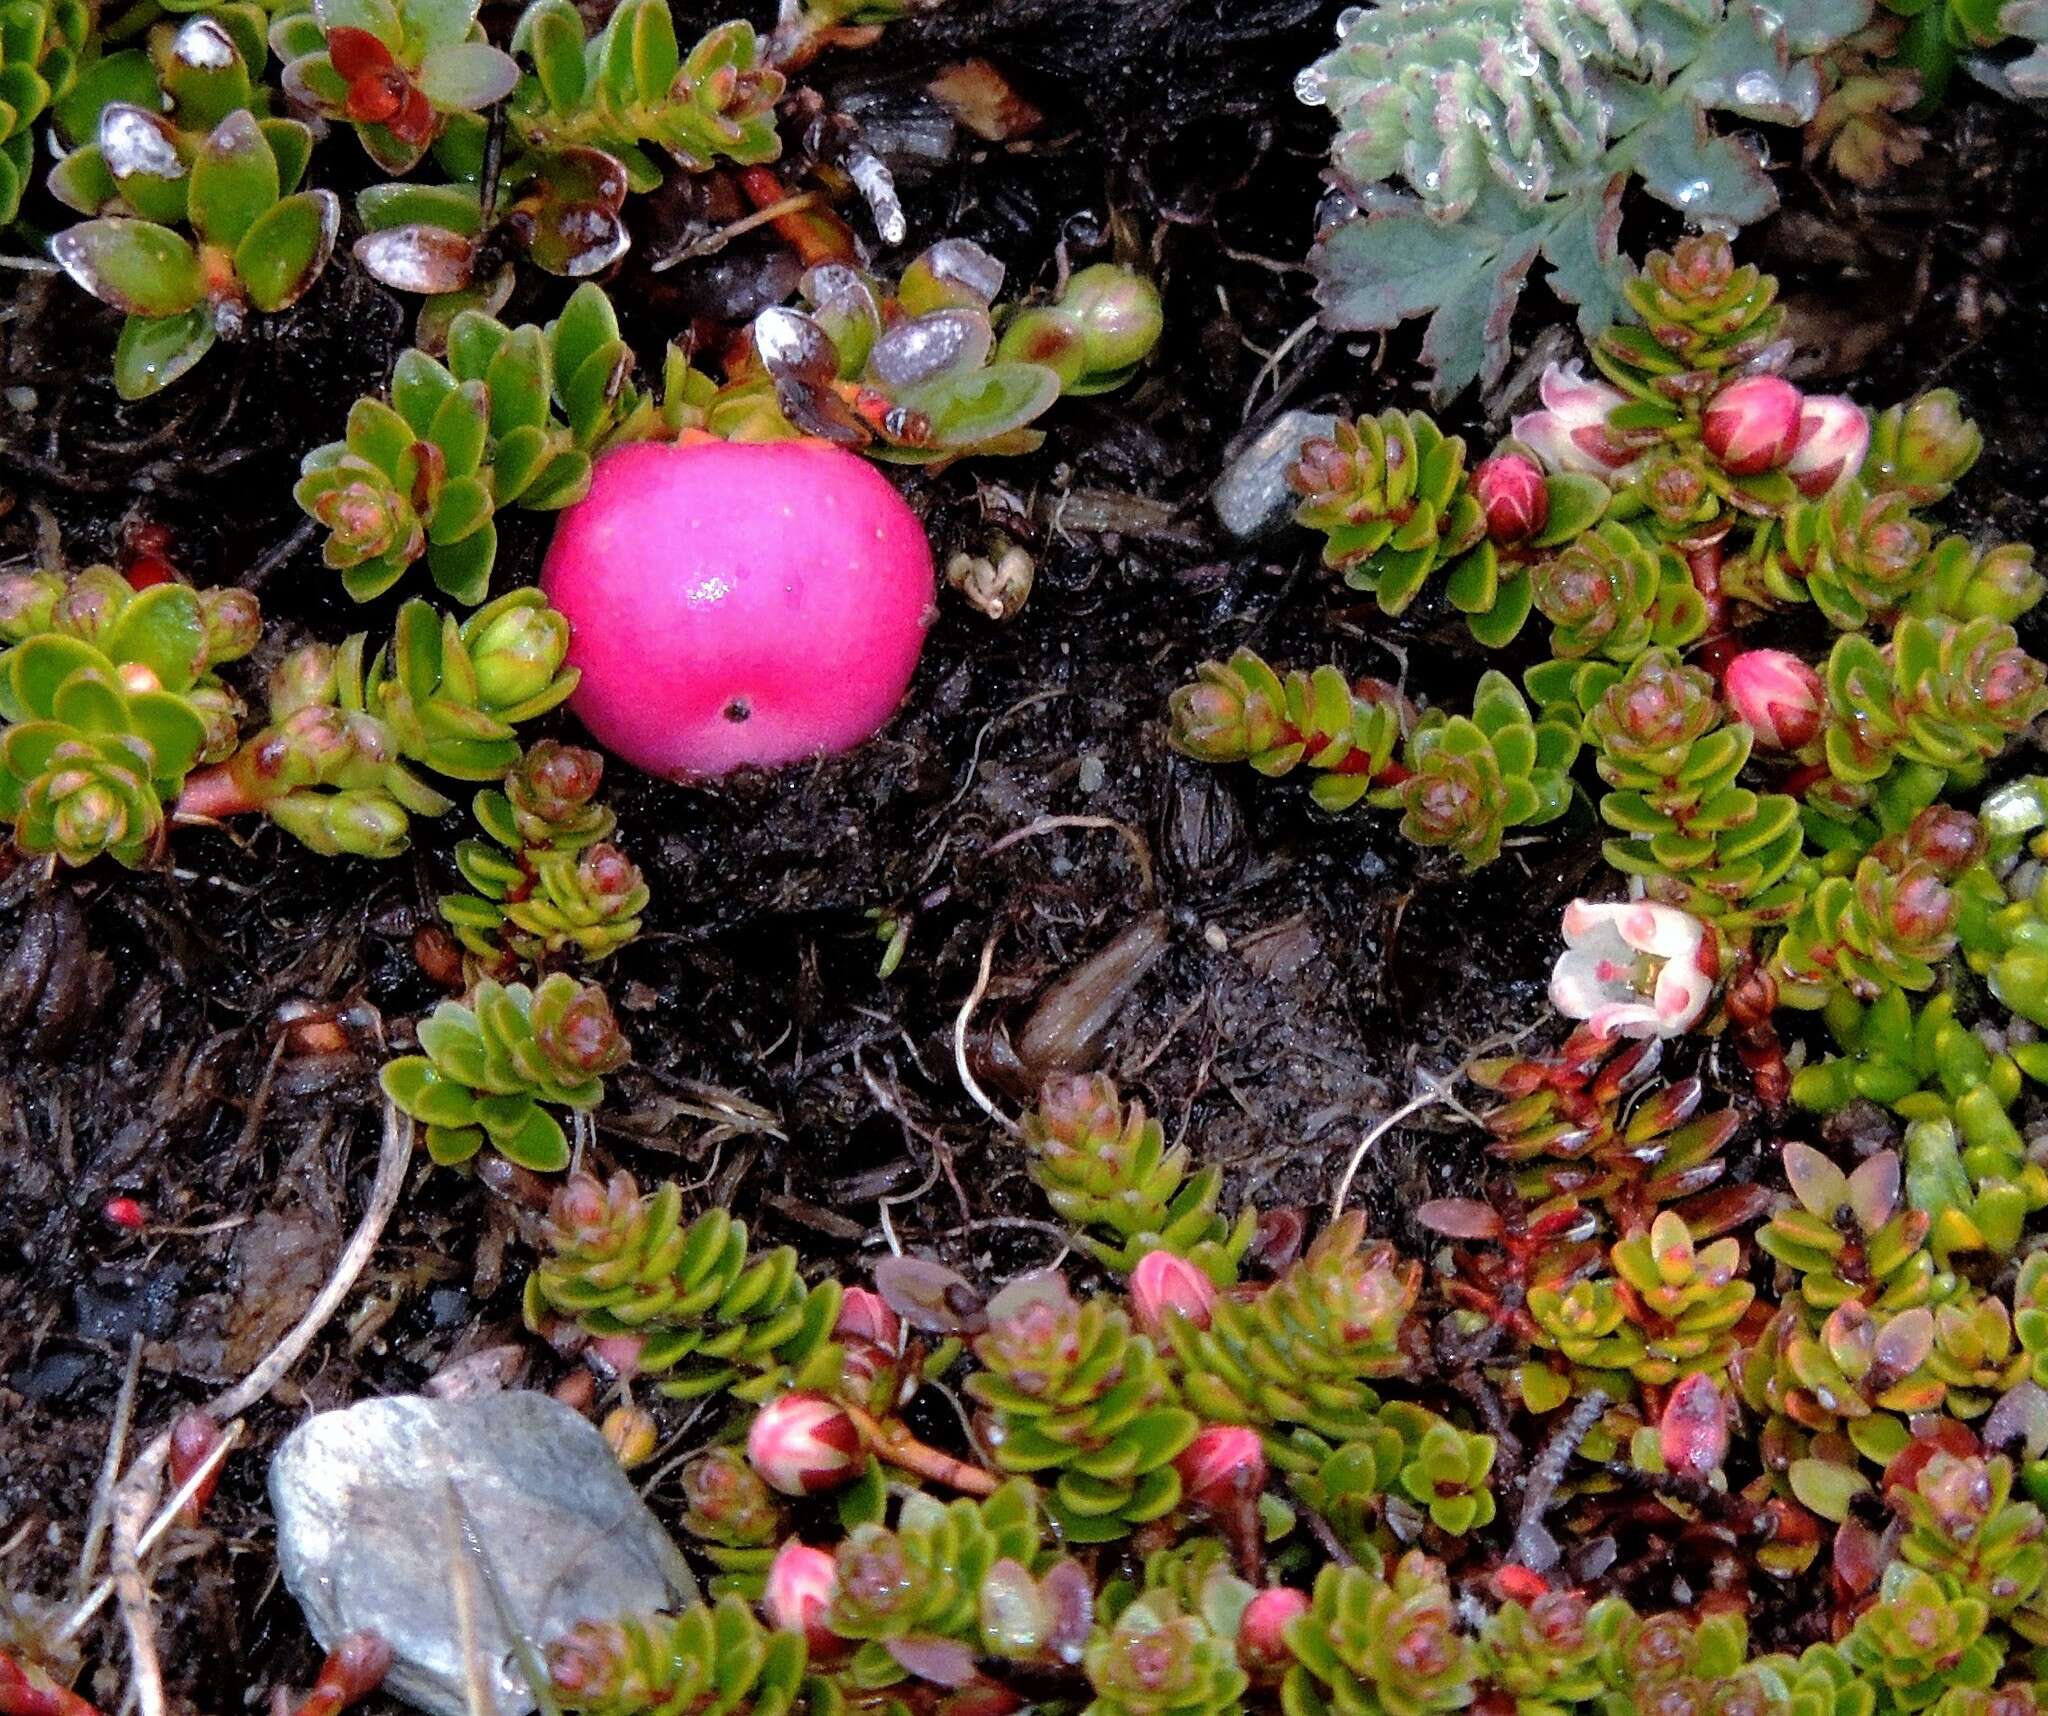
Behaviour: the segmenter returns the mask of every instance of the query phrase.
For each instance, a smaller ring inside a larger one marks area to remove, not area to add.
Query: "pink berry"
[[[136,1199],[126,1196],[116,1196],[107,1199],[102,1208],[102,1216],[112,1225],[131,1230],[140,1230],[147,1222],[147,1213],[143,1205]]]
[[[887,479],[855,454],[808,441],[765,444],[637,444],[615,450],[599,461],[588,497],[563,514],[543,568],[541,587],[572,625],[569,661],[583,676],[569,705],[604,747],[641,768],[673,778],[712,777],[748,764],[772,766],[859,744],[886,723],[908,687],[934,607],[934,570],[922,526]]]
[[[1734,476],[1756,475],[1788,463],[1799,440],[1804,404],[1800,391],[1781,377],[1770,375],[1744,376],[1720,390],[1709,402],[1702,417],[1701,432],[1704,445],[1723,469]]]

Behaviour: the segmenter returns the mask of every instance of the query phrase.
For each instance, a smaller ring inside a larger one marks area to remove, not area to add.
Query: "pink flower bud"
[[[1757,744],[1767,750],[1794,751],[1809,743],[1819,730],[1825,696],[1819,676],[1804,661],[1787,651],[1757,648],[1737,655],[1726,668],[1724,684],[1727,697],[1737,716],[1753,729]]]
[[[783,1544],[768,1569],[762,1601],[765,1612],[774,1628],[804,1634],[814,1656],[833,1648],[838,1641],[826,1621],[836,1589],[837,1575],[835,1558],[825,1550],[809,1547],[792,1538]]]
[[[1540,531],[1547,521],[1549,500],[1543,474],[1533,461],[1515,452],[1497,453],[1474,469],[1471,479],[1472,491],[1484,510],[1490,535],[1496,543],[1516,543]]]
[[[1552,471],[1584,473],[1604,477],[1633,461],[1635,453],[1612,438],[1606,425],[1610,411],[1628,402],[1619,390],[1603,382],[1586,378],[1577,363],[1547,366],[1539,386],[1544,410],[1513,419],[1512,434]]]
[[[853,1478],[861,1462],[861,1440],[852,1419],[837,1404],[821,1396],[791,1392],[758,1409],[746,1439],[748,1458],[762,1478],[774,1489],[788,1495],[805,1495],[837,1487]]]
[[[1870,438],[1870,423],[1860,406],[1842,396],[1815,396],[1804,399],[1795,450],[1784,468],[1805,496],[1820,497],[1861,468]]]
[[[1744,376],[1720,390],[1708,404],[1702,418],[1702,438],[1707,449],[1726,472],[1736,476],[1756,475],[1783,465],[1789,460],[1799,439],[1804,401],[1798,389],[1780,377],[1768,375]]]
[[[845,1290],[834,1329],[836,1337],[867,1341],[893,1354],[899,1349],[903,1325],[897,1314],[876,1291],[855,1287]]]
[[[1130,1276],[1130,1292],[1135,1318],[1140,1328],[1150,1335],[1160,1336],[1167,1326],[1169,1313],[1178,1313],[1199,1328],[1208,1328],[1216,1290],[1207,1276],[1196,1266],[1169,1251],[1153,1250],[1140,1259]]]
[[[1239,1665],[1258,1683],[1275,1683],[1295,1659],[1284,1635],[1290,1624],[1311,1607],[1307,1594],[1293,1587],[1277,1586],[1261,1590],[1242,1611],[1236,1643]]]
[[[1187,1498],[1212,1509],[1223,1509],[1239,1498],[1255,1495],[1265,1486],[1266,1460],[1258,1433],[1243,1426],[1213,1426],[1200,1431],[1174,1462]]]

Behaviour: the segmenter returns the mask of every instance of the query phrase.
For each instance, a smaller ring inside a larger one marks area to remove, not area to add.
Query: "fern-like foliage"
[[[1557,294],[1578,306],[1581,329],[1591,337],[1623,315],[1617,245],[1622,193],[1630,177],[1693,221],[1741,226],[1770,213],[1778,199],[1752,146],[1712,129],[1709,114],[1797,127],[1814,116],[1820,85],[1812,57],[1864,23],[1870,0],[1795,0],[1767,7],[1752,0],[1381,0],[1348,13],[1337,48],[1301,75],[1302,98],[1328,105],[1338,125],[1332,176],[1358,213],[1324,230],[1314,256],[1326,321],[1343,331],[1377,330],[1429,315],[1424,351],[1440,398],[1504,371],[1513,307],[1539,257]]]

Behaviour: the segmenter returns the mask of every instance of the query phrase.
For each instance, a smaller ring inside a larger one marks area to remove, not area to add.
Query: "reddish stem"
[[[206,1412],[195,1409],[182,1413],[173,1424],[170,1435],[169,1469],[173,1487],[181,1487],[205,1462],[221,1439],[220,1425]],[[196,1528],[219,1482],[223,1462],[217,1464],[192,1494],[180,1516],[181,1523]]]
[[[841,1407],[848,1414],[868,1448],[878,1459],[967,1495],[985,1497],[993,1494],[999,1484],[989,1472],[936,1450],[918,1440],[899,1421],[880,1421],[862,1408],[842,1400]]]
[[[1771,1119],[1782,1115],[1789,1102],[1791,1078],[1782,1043],[1770,1018],[1778,1002],[1776,983],[1748,951],[1743,953],[1726,991],[1724,1005],[1739,1058],[1750,1072],[1760,1101]]]
[[[837,217],[824,210],[812,208],[778,214],[768,223],[796,252],[806,268],[833,262],[852,263],[856,258],[852,232]],[[757,210],[764,210],[789,200],[793,194],[776,172],[766,166],[741,167],[736,175],[742,191]]]
[[[259,810],[261,806],[236,779],[227,764],[218,764],[196,772],[187,778],[173,811],[177,818],[216,820]]]
[[[1725,601],[1722,579],[1724,552],[1722,540],[1718,540],[1686,551],[1686,562],[1693,582],[1706,604],[1708,616],[1708,635],[1712,636],[1725,630]]]
[[[298,1705],[291,1716],[333,1716],[365,1697],[382,1682],[392,1663],[392,1648],[376,1633],[362,1630],[344,1637],[329,1653],[307,1698]]]

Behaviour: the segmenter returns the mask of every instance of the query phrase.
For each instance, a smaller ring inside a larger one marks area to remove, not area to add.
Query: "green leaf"
[[[1059,396],[1059,379],[1053,371],[1034,364],[999,362],[959,374],[944,375],[904,393],[898,403],[929,416],[933,445],[944,448],[967,448],[1021,428],[1045,412]]]
[[[239,111],[246,112],[255,94],[243,47],[220,21],[203,14],[191,18],[177,30],[162,63],[163,92],[181,130],[211,131]]]
[[[187,700],[166,692],[142,692],[128,696],[128,718],[132,731],[150,747],[152,758],[151,773],[154,780],[179,783],[197,761],[206,737],[205,723]]]
[[[50,109],[60,136],[73,146],[96,138],[100,113],[111,103],[121,103],[152,110],[158,102],[158,84],[155,67],[142,49],[128,49],[104,56],[77,77],[71,90]]]
[[[375,36],[396,53],[403,45],[405,35],[401,14],[394,0],[312,0],[312,12],[322,32],[329,33],[338,28],[352,28],[364,30]]]
[[[346,427],[346,451],[366,460],[393,479],[397,478],[411,453],[417,436],[404,417],[390,406],[365,395],[351,407]]]
[[[278,165],[254,117],[244,109],[222,121],[206,139],[192,165],[188,189],[189,222],[203,241],[233,251],[261,215],[277,204],[281,192]]]
[[[291,306],[312,286],[329,261],[339,226],[340,206],[333,192],[320,190],[294,193],[275,204],[251,226],[235,250],[235,270],[256,309],[271,313]]]
[[[95,215],[117,202],[118,189],[96,144],[90,144],[75,150],[54,166],[45,181],[49,191],[59,202],[81,214]]]
[[[117,344],[114,366],[115,387],[121,398],[132,400],[148,397],[175,382],[205,356],[215,342],[217,332],[208,310],[202,307],[177,316],[154,318],[131,315],[125,320]]]
[[[585,282],[572,293],[559,318],[547,328],[557,388],[579,374],[594,354],[611,351],[619,345],[619,326],[604,290],[593,282]]]
[[[436,585],[452,599],[465,606],[479,606],[487,595],[497,542],[495,524],[488,523],[450,545],[430,545],[427,558],[429,569]]]
[[[485,42],[459,42],[435,49],[422,61],[414,80],[437,110],[477,111],[509,95],[518,82],[518,67],[509,55]]]
[[[444,397],[436,409],[426,438],[440,448],[446,460],[446,474],[451,478],[471,475],[479,469],[488,437],[489,405],[487,390],[481,380],[462,383]]]
[[[493,497],[488,485],[474,475],[451,479],[442,491],[428,525],[428,535],[431,545],[446,546],[460,541],[487,524],[493,515]]]
[[[579,14],[567,0],[537,0],[522,13],[514,38],[514,50],[529,54],[538,81],[549,106],[559,113],[575,112],[582,104],[586,87],[585,31]]]
[[[479,195],[474,187],[455,185],[427,185],[399,182],[368,187],[358,194],[356,208],[364,227],[372,232],[414,225],[432,225],[472,238],[481,231]]]
[[[109,659],[121,664],[138,663],[149,667],[165,690],[179,693],[192,687],[205,667],[207,652],[206,630],[197,597],[188,586],[168,582],[139,592],[127,603],[102,646]]]
[[[630,42],[633,78],[639,101],[652,108],[665,101],[682,65],[674,23],[665,0],[627,0],[632,13]]]
[[[52,255],[81,287],[114,307],[142,317],[176,317],[198,304],[204,296],[204,281],[197,253],[186,239],[151,222],[117,217],[87,221],[56,235],[51,241]]]
[[[1713,220],[1748,226],[1776,209],[1778,198],[1752,147],[1706,129],[1689,109],[1680,104],[1639,134],[1634,165],[1647,190],[1694,221]]]
[[[515,1099],[524,1102],[523,1116],[516,1127],[507,1131],[493,1131],[491,1141],[500,1154],[516,1164],[538,1173],[556,1173],[569,1166],[570,1152],[566,1136],[559,1122],[539,1106],[526,1099]]]
[[[456,381],[444,365],[416,348],[410,348],[398,358],[394,367],[391,386],[392,405],[417,439],[429,438],[436,413],[456,388]]]
[[[276,161],[280,192],[289,194],[298,187],[309,164],[313,145],[312,133],[309,127],[297,121],[277,118],[259,119],[259,127]]]

